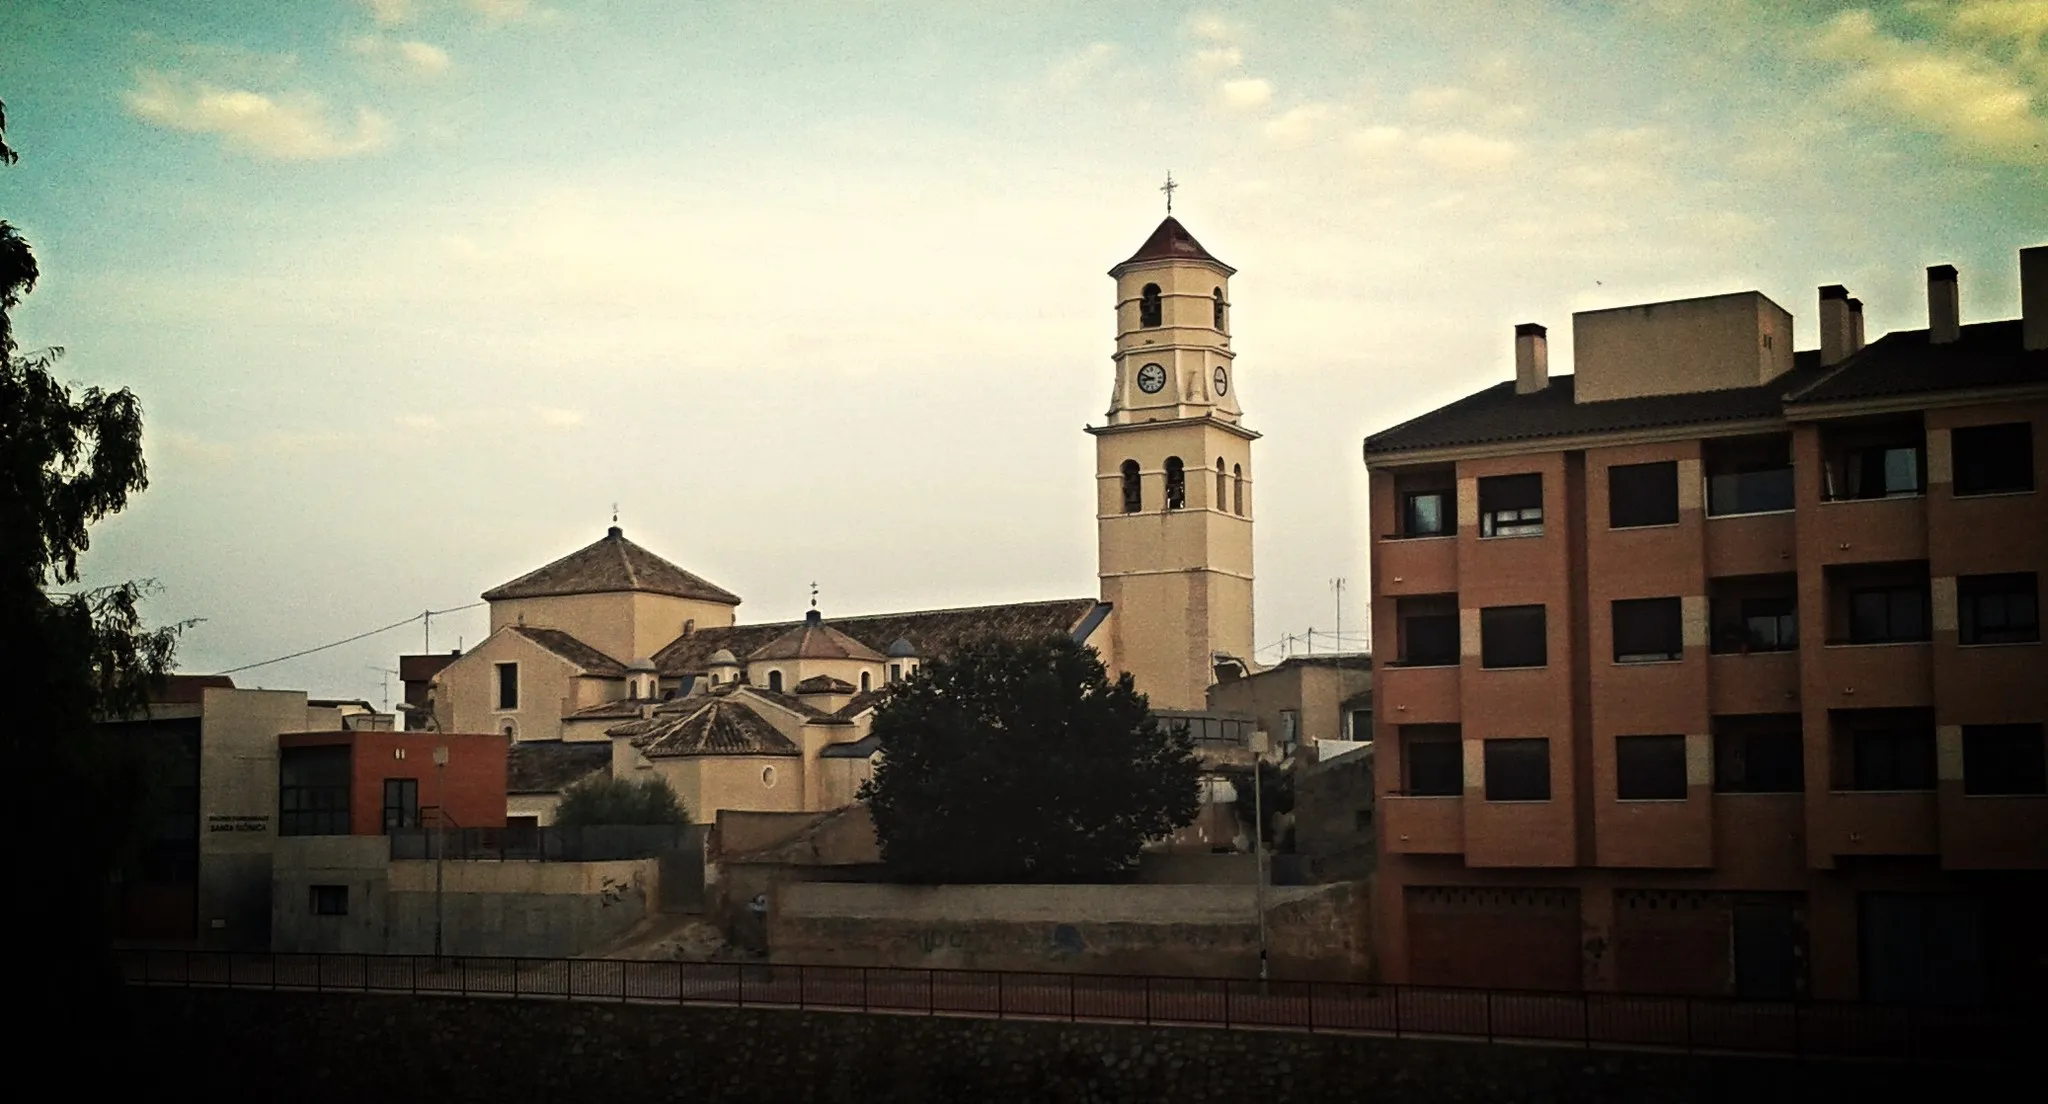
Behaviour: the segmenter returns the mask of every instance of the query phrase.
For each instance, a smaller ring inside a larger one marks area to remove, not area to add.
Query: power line
[[[339,640],[278,657],[217,672],[218,675],[229,675],[302,657],[354,642],[408,625],[431,616],[463,611],[483,606],[486,602],[476,602],[468,605],[439,610],[430,610],[415,614],[401,621]]]

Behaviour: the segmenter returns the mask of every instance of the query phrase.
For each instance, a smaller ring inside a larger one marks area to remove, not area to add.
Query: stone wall
[[[1375,868],[1374,793],[1374,753],[1370,744],[1328,761],[1300,763],[1295,778],[1295,803],[1293,815],[1296,851],[1307,865],[1309,876],[1318,881],[1369,877]]]
[[[1272,1032],[783,1011],[222,990],[131,989],[136,1039],[97,1039],[104,1048],[126,1056],[119,1069],[147,1072],[151,1092],[224,1100],[288,1099],[300,1104],[416,1099],[448,1104],[560,1099],[618,1101],[654,1099],[785,1104],[895,1100],[1049,1104],[1086,1101],[1269,1102],[1368,1100],[1383,1104],[1531,1101],[1749,1102],[1767,1100],[1994,1099],[1998,1071],[1869,1063],[1839,1065]]]
[[[786,883],[777,886],[768,901],[767,932],[771,961],[815,964],[1202,976],[1255,976],[1259,965],[1255,887],[1238,885],[1036,885],[912,886],[873,884]],[[1369,884],[1318,887],[1269,887],[1266,892],[1269,962],[1273,977],[1366,980],[1370,973]]]

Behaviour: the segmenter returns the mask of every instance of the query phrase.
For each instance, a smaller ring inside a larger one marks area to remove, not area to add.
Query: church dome
[[[632,660],[627,666],[628,672],[655,672],[657,668],[650,658],[642,656]]]
[[[712,653],[706,660],[707,666],[736,666],[738,661],[734,653],[727,649],[721,648]]]
[[[900,637],[888,646],[887,653],[888,658],[915,658],[918,654],[917,649],[908,639]]]

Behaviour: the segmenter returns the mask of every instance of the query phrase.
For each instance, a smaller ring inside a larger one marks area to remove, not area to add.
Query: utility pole
[[[445,830],[447,819],[445,808],[445,768],[449,759],[449,748],[445,744],[436,746],[433,752],[433,760],[436,770],[436,816],[435,917],[433,953],[437,969],[441,966],[443,951],[444,917],[444,873],[446,842]]]
[[[431,624],[432,610],[424,610],[422,615],[424,630],[423,654],[432,654],[431,637]]]
[[[394,669],[388,669],[370,665],[370,669],[381,672],[384,676],[382,680],[382,708],[387,714],[390,710],[389,687],[390,676],[401,673]]]
[[[1346,578],[1338,577],[1331,580],[1331,584],[1336,596],[1336,629],[1339,645],[1339,651],[1342,651],[1343,640],[1342,631],[1343,592],[1346,585]]]
[[[1263,808],[1262,763],[1270,743],[1270,736],[1263,731],[1253,731],[1250,745],[1254,756],[1254,797],[1255,811],[1254,844],[1256,873],[1255,888],[1255,909],[1257,913],[1258,953],[1258,976],[1263,988],[1268,976],[1267,949],[1268,945],[1265,899],[1265,888],[1267,879],[1263,837],[1264,828]]]

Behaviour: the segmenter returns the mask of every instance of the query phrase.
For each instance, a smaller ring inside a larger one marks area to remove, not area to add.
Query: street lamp
[[[445,810],[445,768],[449,760],[449,749],[445,744],[434,747],[432,758],[436,769],[435,898],[435,918],[433,952],[437,968],[440,964],[443,951],[444,899],[445,832],[447,817]]]
[[[1261,729],[1250,733],[1250,748],[1254,757],[1254,796],[1255,810],[1254,843],[1256,871],[1255,892],[1255,907],[1257,914],[1259,980],[1263,983],[1268,979],[1267,949],[1268,945],[1265,901],[1266,869],[1263,845],[1263,807],[1262,762],[1270,747],[1270,735]]]

